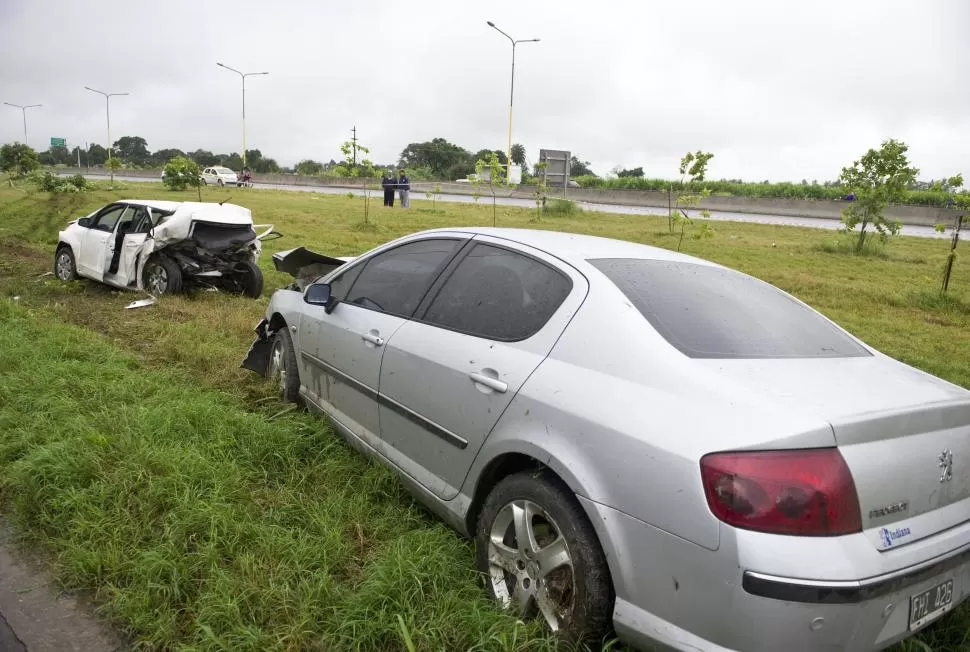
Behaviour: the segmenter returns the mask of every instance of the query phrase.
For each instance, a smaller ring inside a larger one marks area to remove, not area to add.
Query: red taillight
[[[840,452],[835,448],[715,453],[701,458],[701,473],[708,505],[716,517],[729,525],[769,533],[808,536],[835,536],[861,531],[861,518],[858,497],[852,476]]]

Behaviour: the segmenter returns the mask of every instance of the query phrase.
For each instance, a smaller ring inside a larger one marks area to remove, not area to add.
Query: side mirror
[[[88,217],[83,217],[79,219],[78,218],[77,224],[82,227],[89,228],[90,226],[90,218]]]
[[[309,304],[323,306],[328,314],[333,310],[337,303],[331,292],[331,287],[328,283],[311,284],[307,289],[304,295],[304,301]]]

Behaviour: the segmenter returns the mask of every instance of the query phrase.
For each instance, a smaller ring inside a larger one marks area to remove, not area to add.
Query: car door
[[[78,272],[87,277],[102,281],[110,259],[107,254],[113,243],[115,227],[128,207],[123,203],[115,203],[106,207],[93,217],[89,226],[82,235],[80,251],[77,257]]]
[[[137,257],[153,226],[154,222],[150,207],[131,205],[119,221],[114,238],[114,247],[109,255],[107,273],[115,275],[113,281],[126,286],[134,284],[137,271]]]
[[[328,314],[324,307],[305,304],[300,321],[298,342],[301,371],[309,381],[306,387],[307,396],[348,430],[373,447],[382,451],[377,400],[381,361],[385,342],[410,318],[430,286],[460,247],[462,240],[437,236],[410,241],[382,251],[352,266],[334,278],[331,287],[339,301]]]
[[[444,500],[454,498],[483,442],[526,379],[545,358],[586,296],[588,285],[581,273],[543,252],[496,238],[477,236],[443,274],[422,303],[414,319],[401,326],[388,340],[382,363],[379,389],[381,437],[388,447],[388,457],[423,486]]]

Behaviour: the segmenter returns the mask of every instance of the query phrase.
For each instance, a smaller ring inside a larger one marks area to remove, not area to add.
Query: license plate
[[[949,580],[919,594],[911,596],[910,606],[909,629],[913,631],[936,619],[951,609],[953,597],[953,580]]]

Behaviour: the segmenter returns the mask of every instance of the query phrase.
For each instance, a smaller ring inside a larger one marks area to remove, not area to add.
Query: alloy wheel
[[[56,269],[57,277],[64,282],[72,279],[73,266],[70,255],[64,249],[58,253],[56,261]]]
[[[574,569],[568,545],[555,521],[539,504],[526,500],[513,500],[500,510],[491,527],[488,545],[489,581],[496,597],[504,608],[515,607],[522,618],[528,618],[540,613],[552,631],[558,631],[572,611],[575,580]]]
[[[153,264],[149,269],[147,283],[147,287],[151,294],[158,295],[165,293],[168,286],[168,276],[167,272],[163,266],[159,264]]]

